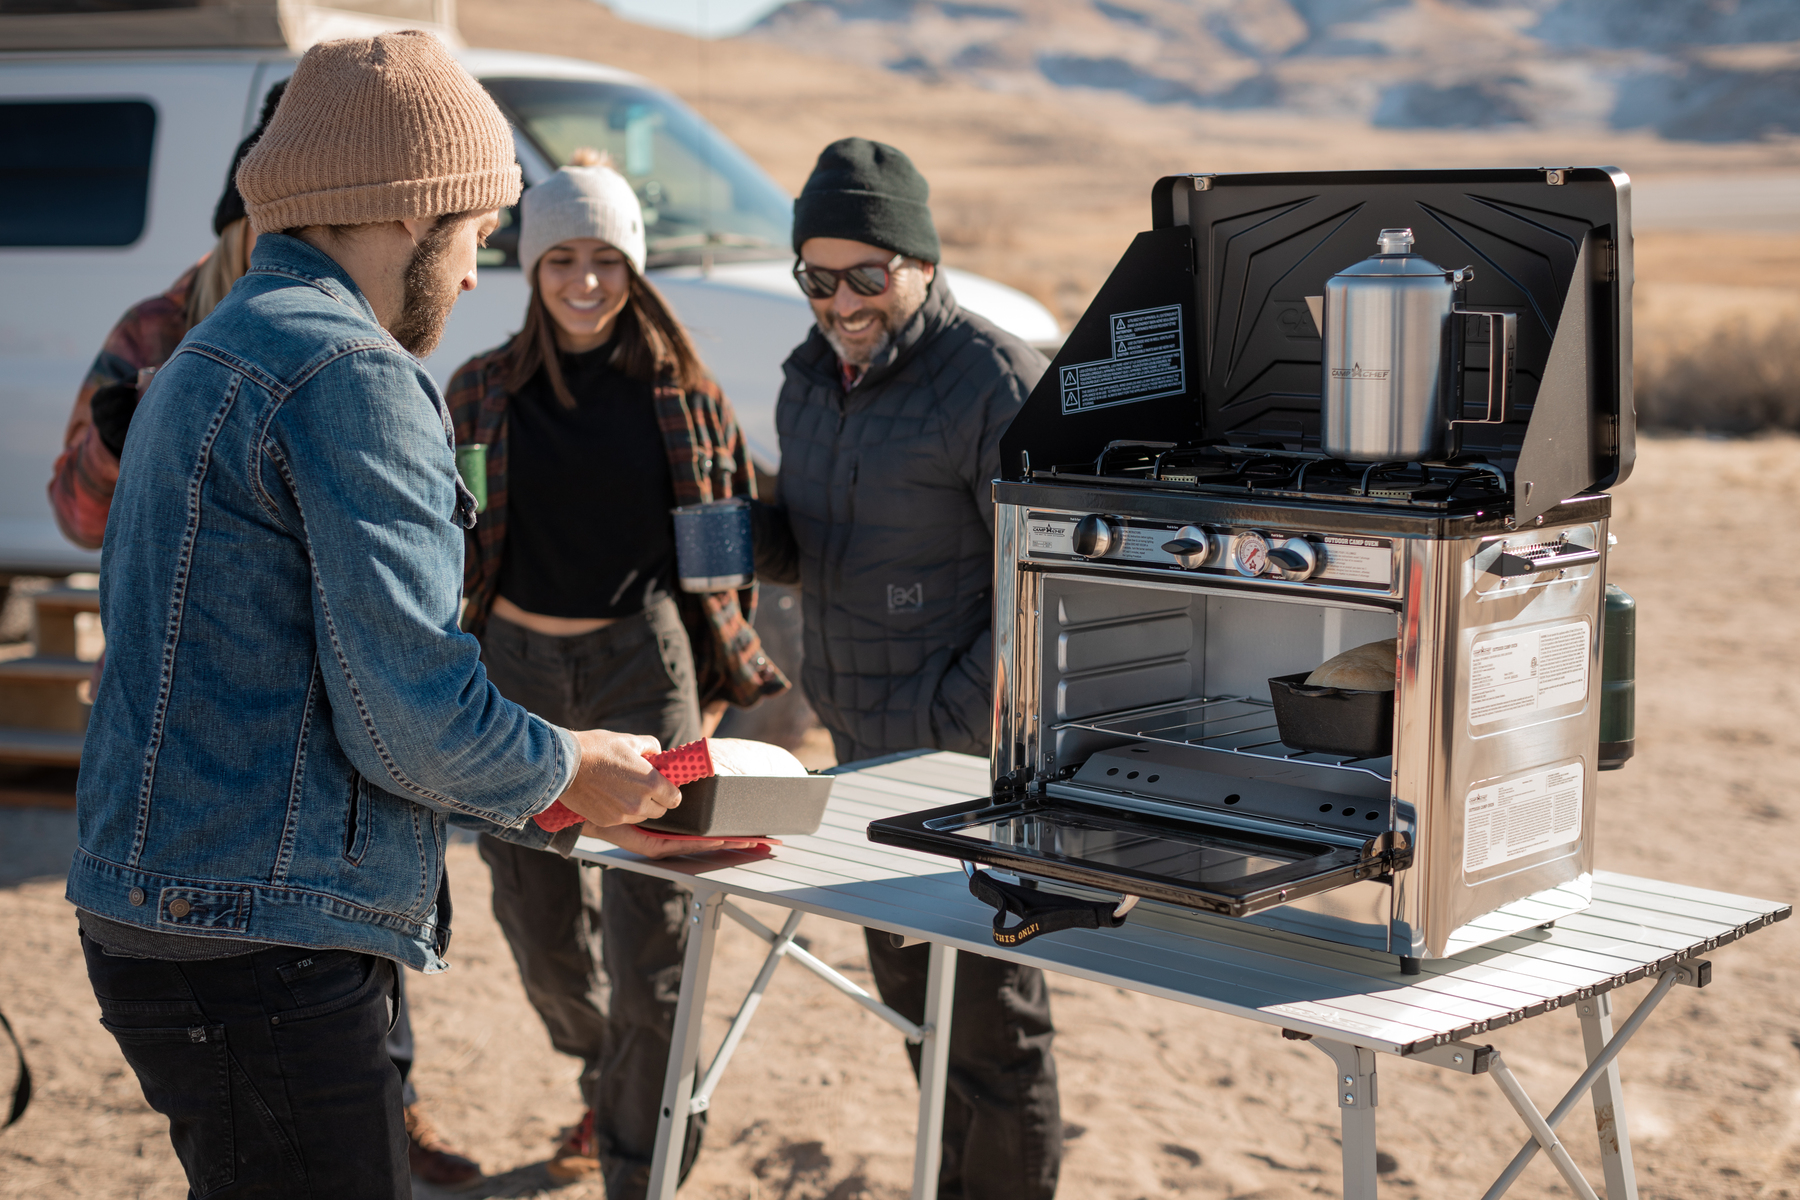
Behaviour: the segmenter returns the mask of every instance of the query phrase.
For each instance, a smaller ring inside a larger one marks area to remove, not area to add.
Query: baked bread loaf
[[[1320,665],[1305,680],[1306,686],[1327,686],[1353,690],[1394,692],[1396,685],[1397,663],[1397,639],[1387,639],[1361,645],[1343,652]]]
[[[713,774],[722,776],[787,777],[805,777],[807,770],[789,751],[771,744],[747,739],[721,738],[707,738],[706,744],[711,756]]]

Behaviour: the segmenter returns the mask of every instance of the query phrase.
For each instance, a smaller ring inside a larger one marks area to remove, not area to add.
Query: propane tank
[[[1634,754],[1635,674],[1635,600],[1617,585],[1607,584],[1605,591],[1602,645],[1602,684],[1599,743],[1599,770],[1611,770],[1620,768]]]

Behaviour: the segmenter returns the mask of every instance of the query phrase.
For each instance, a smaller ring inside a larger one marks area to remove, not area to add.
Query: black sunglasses
[[[835,297],[840,281],[848,283],[853,292],[868,297],[880,295],[890,287],[892,274],[904,260],[904,255],[897,253],[887,263],[876,265],[860,265],[841,270],[813,266],[797,259],[793,272],[797,283],[804,294],[813,300],[826,300]]]

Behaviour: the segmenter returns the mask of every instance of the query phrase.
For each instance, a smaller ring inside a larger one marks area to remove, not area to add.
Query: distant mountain
[[[793,0],[759,21],[745,36],[930,80],[959,79],[990,89],[1029,94],[1078,94],[1081,88],[1128,95],[1148,104],[1211,109],[1267,109],[1355,118],[1388,128],[1479,128],[1499,126],[1649,128],[1674,139],[1736,141],[1800,133],[1800,0],[975,0]]]

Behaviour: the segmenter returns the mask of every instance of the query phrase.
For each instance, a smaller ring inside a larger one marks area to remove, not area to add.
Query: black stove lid
[[[1635,452],[1631,386],[1629,181],[1615,168],[1285,173],[1166,177],[1152,188],[1153,228],[1135,239],[1002,440],[1002,477],[1022,480],[1025,469],[1094,462],[1109,443],[1124,440],[1186,444],[1206,440],[1318,450],[1322,344],[1305,298],[1322,294],[1328,277],[1374,253],[1379,229],[1410,225],[1416,253],[1445,268],[1475,267],[1466,305],[1518,313],[1517,373],[1513,417],[1506,425],[1463,427],[1463,450],[1500,468],[1514,484],[1519,518],[1528,519],[1573,495],[1611,486],[1628,476]],[[1472,402],[1486,396],[1485,321],[1471,318],[1464,393]]]

